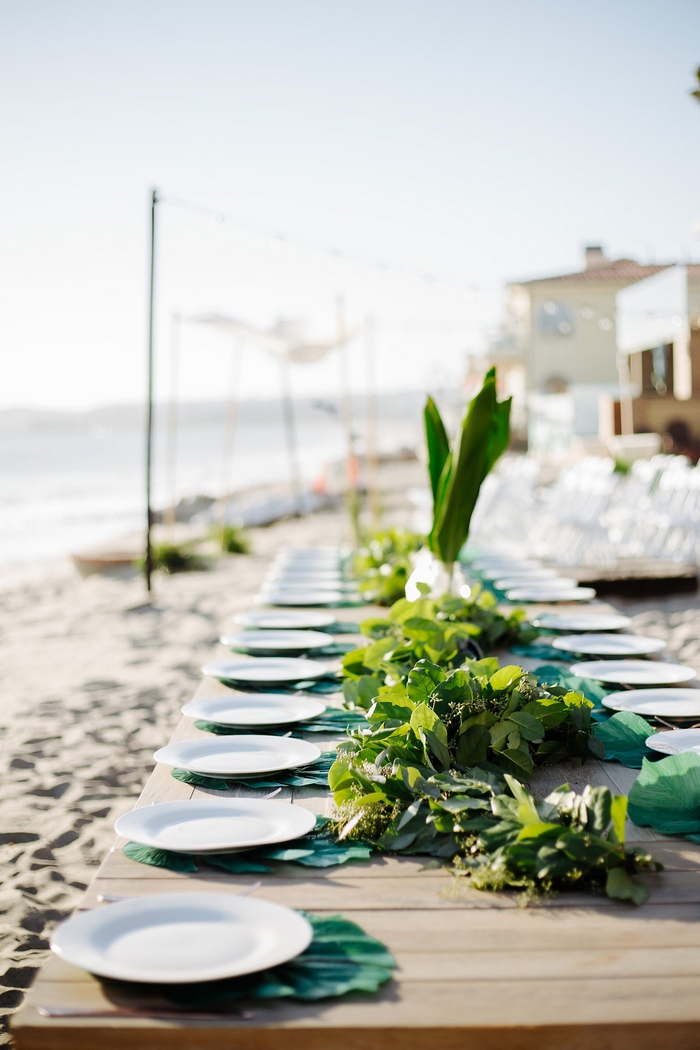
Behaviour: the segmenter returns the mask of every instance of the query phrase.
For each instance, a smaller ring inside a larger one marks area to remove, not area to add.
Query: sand
[[[69,914],[113,841],[113,821],[132,806],[153,767],[152,752],[166,743],[198,681],[200,664],[217,654],[218,637],[236,611],[249,608],[273,553],[281,546],[344,542],[348,537],[344,514],[339,509],[253,531],[253,554],[222,558],[212,571],[157,578],[153,607],[145,606],[141,579],[79,578],[68,562],[10,570],[0,577],[0,731],[4,745],[0,759],[3,790],[0,805],[0,901],[2,906],[0,1004],[5,1013],[15,1009],[48,951],[48,937],[55,924]],[[696,595],[652,602],[615,603],[635,617],[634,629],[669,639],[669,654],[700,668],[700,611]],[[384,503],[387,521],[407,520],[405,489],[421,478],[416,463],[394,468]],[[0,1033],[0,1046],[9,1038]]]

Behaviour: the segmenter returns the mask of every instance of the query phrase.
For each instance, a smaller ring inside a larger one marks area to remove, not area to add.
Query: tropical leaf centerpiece
[[[433,399],[428,397],[424,415],[430,484],[433,498],[433,520],[428,542],[429,548],[443,562],[450,577],[457,557],[468,536],[472,516],[482,483],[509,443],[511,398],[498,403],[496,391],[496,369],[492,368],[486,375],[482,388],[469,404],[461,426],[458,447],[452,450],[442,419]]]

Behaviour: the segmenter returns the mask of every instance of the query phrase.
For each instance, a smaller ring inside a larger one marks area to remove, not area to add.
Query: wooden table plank
[[[35,1008],[35,995],[25,1008],[20,1047],[31,1050],[46,1050],[146,1046],[153,1048],[271,1048],[282,1045],[289,1050],[335,1050],[338,1046],[369,1050],[397,1046],[405,1050],[435,1045],[469,1050],[486,1047],[548,1048],[559,1050],[602,1047],[636,1048],[680,1047],[695,1050],[700,1013],[696,977],[578,977],[552,982],[531,978],[509,977],[496,981],[469,980],[405,981],[397,991],[384,991],[368,1006],[348,999],[310,1004],[279,1001],[273,1004],[244,1004],[245,1015],[216,1020],[216,1027],[206,1021],[173,1022],[148,1018],[77,1018],[57,1023],[55,1019],[40,1017]],[[115,1007],[96,982],[81,987],[84,1010]],[[50,1006],[70,1008],[75,1001],[76,985],[54,983]],[[543,1013],[549,1018],[546,1026],[541,1023]]]

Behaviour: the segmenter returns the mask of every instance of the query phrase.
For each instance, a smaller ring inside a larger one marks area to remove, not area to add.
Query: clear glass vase
[[[422,597],[439,598],[446,594],[460,595],[465,582],[461,567],[458,562],[450,566],[445,565],[433,552],[426,548],[423,548],[412,557],[414,568],[406,584],[405,591],[406,598],[410,601],[415,601]],[[423,590],[419,589],[419,584],[423,585]]]

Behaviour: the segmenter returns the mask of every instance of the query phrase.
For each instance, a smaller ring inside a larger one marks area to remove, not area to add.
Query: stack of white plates
[[[313,606],[336,605],[348,599],[355,599],[357,595],[355,587],[344,578],[342,571],[342,558],[339,548],[319,547],[315,548],[291,548],[284,551],[275,559],[258,599],[262,603],[273,606]]]

